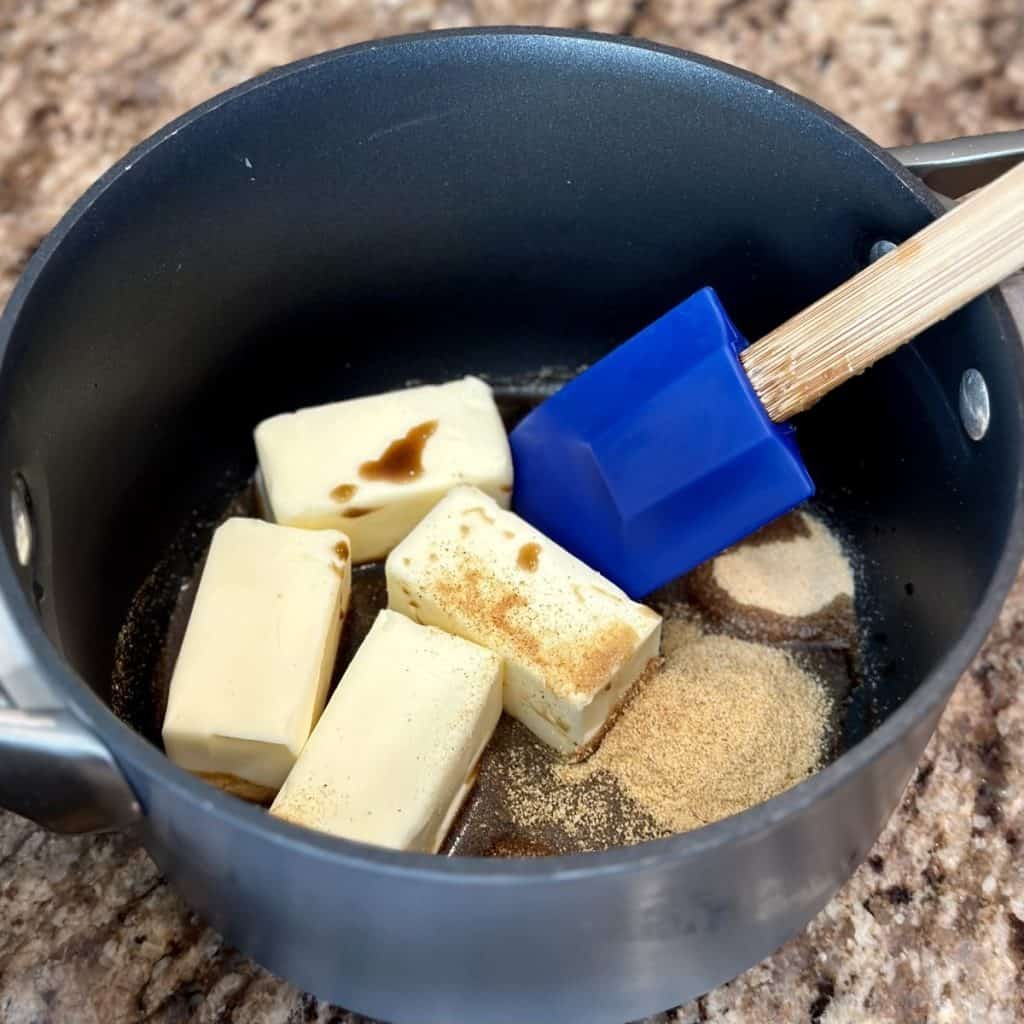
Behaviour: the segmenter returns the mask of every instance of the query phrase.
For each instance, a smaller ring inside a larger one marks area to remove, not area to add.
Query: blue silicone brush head
[[[510,436],[515,468],[514,509],[518,514],[635,597],[641,597],[692,568],[813,495],[814,486],[797,449],[791,427],[772,423],[747,378],[738,356],[747,344],[730,320],[712,288],[705,288],[675,307],[547,399],[517,426]]]

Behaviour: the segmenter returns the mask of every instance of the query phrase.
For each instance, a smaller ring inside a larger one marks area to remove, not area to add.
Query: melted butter
[[[423,473],[422,456],[427,442],[437,429],[438,420],[430,420],[410,428],[404,437],[394,441],[389,445],[378,459],[365,462],[359,467],[359,475],[366,480],[383,481],[402,483],[418,478]]]

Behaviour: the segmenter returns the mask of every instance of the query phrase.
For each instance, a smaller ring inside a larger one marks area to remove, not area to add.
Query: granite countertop
[[[1019,0],[605,0],[214,0],[192,4],[155,0],[37,0],[0,2],[0,301],[41,239],[72,200],[131,145],[195,102],[279,63],[363,38],[435,27],[523,22],[631,33],[711,54],[780,81],[829,106],[885,145],[1024,126],[1024,17]],[[901,805],[864,865],[805,933],[735,981],[657,1019],[722,1024],[985,1021],[992,1024],[1024,1019],[1024,576],[1018,581],[989,640],[956,691]],[[0,1021],[9,1024],[74,1021],[119,1024],[137,1021],[351,1022],[357,1018],[301,994],[228,947],[186,908],[135,841],[123,836],[60,838],[0,812]]]

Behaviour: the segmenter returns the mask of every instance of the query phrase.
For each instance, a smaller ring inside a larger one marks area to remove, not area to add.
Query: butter
[[[563,755],[580,756],[598,739],[609,718],[659,650],[661,619],[654,611],[630,600],[624,592],[475,487],[454,488],[388,557],[386,568],[389,607],[491,649],[505,660],[504,709]]]
[[[343,530],[350,539],[355,563],[383,558],[422,518],[451,487],[461,483],[475,484],[507,508],[512,485],[512,461],[506,434],[489,387],[478,378],[468,377],[443,385],[419,387],[329,404],[269,418],[255,428],[255,444],[272,517],[277,523],[313,529],[331,528]]]
[[[351,565],[348,540],[342,532],[298,530],[250,519],[231,518],[215,532],[171,682],[162,736],[168,756],[176,763],[226,789],[255,799],[272,796],[290,771],[323,708],[350,593]]]
[[[477,762],[501,714],[501,660],[482,648],[441,631],[415,624],[403,615],[382,610],[347,669],[318,724],[272,806],[269,813],[298,824],[338,836],[402,850],[436,853],[471,786]]]

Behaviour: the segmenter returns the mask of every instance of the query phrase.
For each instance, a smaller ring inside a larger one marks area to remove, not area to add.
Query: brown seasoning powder
[[[613,620],[599,627],[568,631],[551,608],[539,611],[515,588],[478,558],[456,550],[450,563],[438,568],[428,581],[428,588],[445,607],[456,610],[463,620],[471,624],[481,645],[501,648],[525,663],[545,678],[550,689],[560,697],[592,697],[631,656],[639,636],[629,623]]]
[[[478,783],[446,841],[446,852],[458,855],[496,856],[553,855],[592,851],[661,837],[669,833],[623,792],[615,780],[605,773],[596,773],[586,779],[560,777],[561,759],[518,722],[504,715],[481,761]]]
[[[794,619],[818,613],[838,597],[852,598],[855,589],[852,569],[836,537],[818,520],[799,511],[788,517],[795,527],[790,537],[777,540],[750,540],[715,558],[711,565],[713,581],[737,603],[764,609],[777,615]]]
[[[801,641],[849,648],[856,642],[856,619],[853,600],[854,571],[838,540],[819,519],[801,510],[784,515],[727,551],[696,569],[690,576],[690,595],[713,619],[724,624],[729,632],[754,640],[781,642]]]

